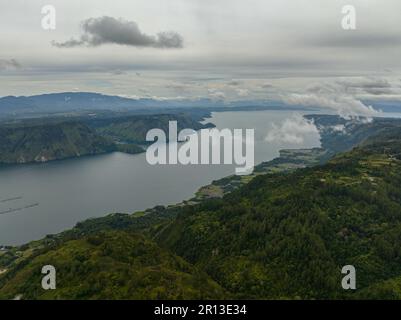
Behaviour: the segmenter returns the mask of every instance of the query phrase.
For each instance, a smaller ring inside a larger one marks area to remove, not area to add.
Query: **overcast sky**
[[[361,98],[401,100],[400,80],[401,76],[401,1],[397,0],[218,0],[45,0],[0,0],[0,95],[27,95],[50,92],[73,91],[90,91],[134,97],[185,98],[207,97],[224,100],[251,99],[283,100],[289,103],[307,105],[321,103],[332,109],[346,104],[358,104]],[[342,7],[348,3],[356,7],[356,30],[341,29]],[[42,6],[52,4],[56,9],[56,29],[49,31],[41,28]],[[369,107],[362,105],[352,105],[355,109]]]

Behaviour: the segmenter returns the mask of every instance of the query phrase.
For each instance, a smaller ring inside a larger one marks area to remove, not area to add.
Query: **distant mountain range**
[[[185,99],[160,100],[148,98],[143,98],[135,99],[118,96],[111,96],[98,93],[80,92],[65,92],[63,93],[56,93],[28,96],[7,96],[0,99],[0,115],[15,115],[31,113],[50,113],[67,112],[87,110],[104,110],[119,111],[136,110],[154,108],[174,108],[189,107],[187,108],[200,107],[216,108],[227,107],[259,107],[282,108],[286,106],[281,103],[269,101],[238,101],[227,103],[206,98],[192,99]]]
[[[7,96],[0,98],[0,117],[27,117],[48,114],[92,111],[108,111],[117,112],[126,111],[135,112],[144,111],[154,113],[164,113],[166,109],[197,108],[206,109],[210,111],[226,108],[227,109],[243,109],[245,108],[255,110],[316,110],[319,108],[306,108],[303,106],[291,106],[287,105],[282,102],[273,100],[248,100],[228,101],[216,100],[207,98],[185,99],[173,99],[163,100],[148,98],[138,98],[138,99],[87,92],[64,92],[27,96]],[[399,102],[395,101],[362,101],[368,105],[372,105],[375,109],[387,112],[400,112],[401,108]]]
[[[154,106],[158,102],[151,99],[132,99],[116,96],[110,96],[97,93],[75,92],[67,92],[63,93],[59,93],[38,95],[26,97],[22,96],[17,97],[13,96],[7,96],[0,99],[0,113],[38,112],[56,112],[75,111],[84,109],[87,110],[106,109],[113,110],[139,108]]]
[[[370,105],[373,106],[376,110],[380,110],[384,112],[401,112],[401,104],[400,102],[395,100],[379,101],[367,100],[363,100],[365,101],[361,101],[366,105]]]

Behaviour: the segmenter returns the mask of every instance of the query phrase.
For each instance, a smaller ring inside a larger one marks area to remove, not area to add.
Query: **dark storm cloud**
[[[105,44],[115,44],[139,47],[170,48],[183,48],[183,39],[181,35],[175,32],[161,32],[154,36],[143,33],[139,28],[136,22],[132,21],[128,21],[107,16],[96,18],[90,18],[82,22],[82,29],[83,33],[78,40],[73,38],[64,42],[59,42],[53,41],[52,44],[57,47],[64,48],[68,48],[80,46],[88,46],[93,47]]]
[[[14,59],[0,59],[0,70],[13,69],[20,69],[21,67],[20,63]]]

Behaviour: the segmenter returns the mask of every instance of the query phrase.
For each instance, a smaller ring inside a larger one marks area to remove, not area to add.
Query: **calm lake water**
[[[152,166],[147,163],[145,154],[131,155],[119,153],[37,164],[0,168],[0,212],[11,212],[0,214],[0,245],[15,245],[42,238],[46,235],[56,233],[72,227],[79,221],[92,217],[99,217],[114,212],[125,212],[130,213],[159,205],[174,204],[192,197],[198,188],[222,177],[234,174],[235,165],[174,165]],[[253,112],[226,112],[214,113],[208,121],[214,123],[219,128],[255,128],[255,164],[276,158],[280,149],[289,148],[316,147],[320,145],[318,133],[307,133],[302,142],[295,143],[278,141],[268,142],[264,140],[274,124],[279,125],[286,119],[293,117],[294,111],[255,111]]]

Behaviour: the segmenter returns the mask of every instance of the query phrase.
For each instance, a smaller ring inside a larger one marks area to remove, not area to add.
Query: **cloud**
[[[323,37],[325,36],[320,35],[314,38],[307,39],[307,43],[311,44],[315,46],[323,47],[340,48],[362,48],[394,47],[394,45],[401,45],[401,37],[396,33],[389,34],[381,33],[371,33],[342,32],[337,34],[332,34],[329,36]]]
[[[223,92],[216,89],[208,89],[208,93],[209,97],[213,100],[225,100],[226,98],[226,94]]]
[[[284,99],[287,104],[294,105],[299,105],[309,107],[319,107],[331,109],[340,115],[341,117],[346,118],[363,116],[367,116],[371,117],[379,114],[372,106],[366,106],[365,104],[351,96],[327,96],[312,94],[292,94]]]
[[[21,67],[20,63],[14,59],[0,59],[0,70],[16,69],[20,69]]]
[[[346,132],[346,128],[345,125],[341,124],[336,125],[332,126],[329,128],[334,132],[339,132],[344,133]]]
[[[230,86],[238,86],[242,83],[241,82],[236,80],[232,80],[228,82],[227,85]]]
[[[268,89],[273,87],[274,86],[270,83],[265,83],[261,85],[260,88],[264,89]]]
[[[192,91],[192,90],[196,84],[192,84],[177,82],[171,82],[173,83],[168,83],[166,86],[166,88],[172,90],[176,93],[180,95],[186,94],[186,93],[190,94]]]
[[[183,48],[183,39],[181,35],[175,32],[161,32],[154,36],[143,33],[139,28],[136,22],[132,21],[128,21],[107,16],[96,18],[90,18],[83,21],[81,26],[83,32],[79,39],[73,39],[63,42],[52,41],[52,45],[61,48],[68,48],[80,46],[96,47],[105,44],[114,44],[138,47],[171,48]]]
[[[116,75],[122,75],[127,74],[127,72],[123,70],[119,69],[115,69],[117,70],[113,70],[112,69],[111,74]]]
[[[239,88],[235,90],[237,91],[236,92],[239,97],[245,97],[249,96],[249,90],[247,89],[243,89]]]
[[[295,114],[290,118],[285,119],[279,126],[273,123],[272,128],[268,133],[264,140],[274,143],[280,143],[303,144],[307,136],[313,134],[318,134],[319,132],[313,121],[305,118],[299,114]]]
[[[347,85],[336,83],[331,84],[325,83],[327,84],[319,84],[309,88],[306,93],[294,93],[282,96],[282,100],[289,105],[296,105],[300,106],[324,108],[333,110],[334,112],[344,118],[372,117],[380,114],[380,112],[374,109],[372,106],[366,105],[352,94],[349,93]]]
[[[341,80],[336,82],[344,87],[349,91],[353,91],[352,90],[356,93],[366,93],[374,95],[379,95],[390,94],[394,92],[392,84],[386,79],[379,78],[367,77],[367,78],[347,80]]]

